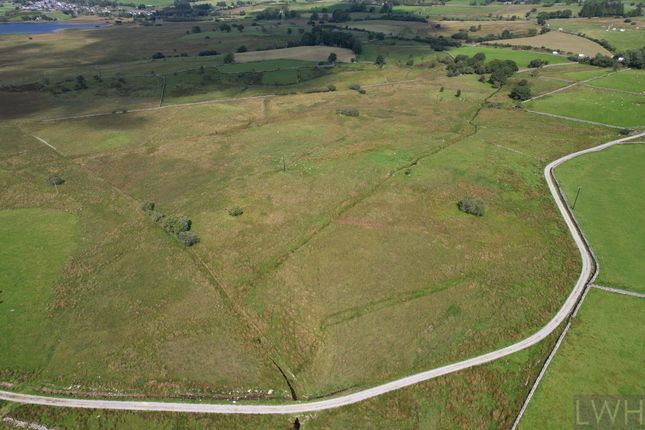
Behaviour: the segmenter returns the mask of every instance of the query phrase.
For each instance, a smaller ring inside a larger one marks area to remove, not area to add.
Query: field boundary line
[[[569,210],[554,177],[553,170],[562,163],[586,153],[596,152],[612,146],[645,136],[645,131],[635,135],[615,140],[593,147],[568,154],[549,163],[544,169],[544,175],[551,194],[579,251],[582,262],[581,271],[574,287],[558,311],[549,322],[536,332],[524,339],[500,349],[461,361],[415,374],[349,394],[324,400],[309,402],[295,402],[281,405],[243,404],[220,404],[108,400],[97,400],[51,397],[0,390],[0,399],[11,402],[49,406],[94,409],[145,411],[158,411],[204,413],[249,414],[293,414],[331,409],[352,404],[425,381],[494,361],[530,347],[542,341],[552,333],[576,311],[589,283],[595,278],[596,267],[594,258],[584,239],[583,234]]]
[[[626,290],[604,286],[596,284],[592,284],[591,287],[601,290],[613,293],[625,295],[640,298],[645,299],[645,294]]]
[[[532,101],[560,92],[561,92],[576,86],[586,86],[587,83],[601,78],[604,78],[623,71],[630,70],[629,68],[625,68],[620,70],[611,72],[603,75],[593,77],[580,81],[576,81],[569,85],[548,92],[543,94],[538,95],[529,99],[522,101],[522,103],[526,103]]]
[[[626,126],[625,127],[608,124],[594,121],[570,117],[562,115],[555,114],[544,112],[536,111],[528,109],[523,109],[527,112],[551,117],[561,119],[582,123],[590,124],[594,125],[607,127],[621,130],[626,129],[632,128],[637,129],[645,128],[645,126],[634,126],[630,127]]]

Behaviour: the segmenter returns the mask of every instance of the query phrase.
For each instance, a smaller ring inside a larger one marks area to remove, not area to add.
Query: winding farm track
[[[243,414],[294,414],[331,409],[359,402],[418,383],[497,360],[537,344],[557,329],[563,322],[568,320],[587,288],[595,272],[595,261],[576,222],[570,213],[552,171],[562,163],[584,154],[600,151],[614,145],[625,143],[633,139],[645,136],[645,131],[637,134],[566,155],[548,164],[543,170],[549,189],[564,220],[579,250],[582,261],[582,268],[576,284],[564,303],[553,318],[539,330],[527,338],[506,347],[476,357],[419,373],[350,394],[318,401],[268,405],[256,404],[233,404],[189,403],[141,401],[97,400],[51,397],[0,391],[0,399],[19,403],[59,407],[140,411],[158,411],[200,413]]]

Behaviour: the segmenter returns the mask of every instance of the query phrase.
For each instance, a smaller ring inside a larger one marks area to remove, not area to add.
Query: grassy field
[[[601,152],[582,156],[570,161],[558,168],[556,173],[571,203],[579,186],[581,193],[574,212],[589,240],[599,260],[600,272],[597,282],[602,285],[645,292],[645,271],[640,257],[645,250],[642,238],[645,233],[642,223],[636,221],[643,208],[643,201],[637,196],[645,183],[639,169],[645,159],[645,146],[638,144],[610,148]]]
[[[14,328],[8,331],[6,329],[0,339],[0,361],[5,369],[11,369],[18,372],[40,368],[44,364],[56,341],[49,333],[55,332],[56,328],[51,326],[48,316],[48,306],[52,301],[57,283],[62,276],[69,255],[73,254],[77,244],[78,237],[77,218],[72,214],[62,211],[43,209],[15,209],[0,211],[0,284],[2,288],[0,295],[0,326]]]
[[[643,96],[622,93],[601,91],[586,87],[578,87],[573,89],[551,95],[525,104],[526,108],[533,110],[604,123],[616,126],[629,127],[642,127],[645,116],[645,108]]]
[[[641,18],[632,18],[636,25],[631,25],[618,18],[596,18],[592,19],[571,19],[549,20],[552,29],[561,28],[568,32],[576,34],[580,33],[598,40],[606,40],[619,51],[630,49],[637,49],[645,46],[645,21]],[[620,29],[625,29],[621,33]]]
[[[519,428],[525,430],[551,428],[569,428],[575,421],[574,396],[587,395],[620,396],[642,396],[645,391],[645,373],[642,366],[642,358],[645,354],[645,337],[642,329],[643,319],[643,304],[641,299],[592,289],[587,296],[568,334],[550,365],[525,413]],[[586,415],[580,414],[581,418],[587,419],[592,412],[587,410]]]
[[[54,154],[49,148],[5,123],[2,127],[0,176],[3,184],[0,200],[4,209],[3,218],[13,216],[11,235],[16,227],[32,228],[33,240],[9,246],[14,259],[2,258],[3,264],[12,264],[18,275],[27,271],[38,278],[31,279],[7,273],[8,266],[3,266],[3,276],[9,276],[4,293],[9,295],[1,306],[3,318],[12,318],[9,305],[16,300],[16,287],[33,290],[33,311],[24,311],[26,304],[17,302],[16,308],[31,325],[9,325],[12,329],[3,333],[2,339],[15,339],[29,329],[22,339],[51,339],[50,347],[36,343],[3,349],[0,374],[3,381],[24,385],[23,389],[44,384],[56,388],[78,383],[80,390],[155,392],[177,397],[189,389],[223,395],[245,392],[251,386],[266,393],[270,388],[279,399],[286,394],[283,383],[235,313],[227,304],[222,292],[200,265],[177,242],[141,214],[138,204],[115,191],[101,179],[75,164]],[[52,260],[52,266],[44,267],[35,261],[14,266],[19,251]],[[54,171],[67,180],[56,192],[45,180]],[[21,348],[15,354],[30,354],[19,366],[3,354]],[[33,219],[25,219],[21,208],[32,208]],[[44,270],[41,275],[33,268],[36,263]],[[42,248],[53,240],[61,244]],[[65,237],[65,222],[70,223]],[[75,247],[69,243],[77,238]]]
[[[570,53],[576,55],[581,53],[591,57],[597,54],[602,54],[608,56],[612,55],[609,51],[598,44],[592,41],[582,37],[562,32],[553,31],[533,37],[510,39],[502,40],[498,40],[488,43],[505,44],[516,46],[529,46],[537,48],[543,48],[555,50],[560,50],[566,53]]]
[[[24,391],[82,395],[283,401],[291,398],[288,381],[299,400],[351,391],[500,348],[529,335],[549,320],[573,286],[579,269],[578,254],[551,199],[541,173],[545,163],[564,154],[615,138],[617,130],[542,117],[511,108],[510,87],[526,76],[533,91],[544,92],[567,83],[545,80],[552,72],[580,76],[601,70],[579,65],[555,67],[514,76],[499,90],[469,74],[451,78],[428,43],[390,38],[369,40],[365,32],[352,32],[364,42],[357,62],[319,68],[317,62],[340,49],[320,46],[267,51],[299,38],[307,18],[282,23],[263,21],[252,27],[246,18],[244,33],[212,31],[218,22],[199,22],[202,33],[190,33],[194,22],[166,23],[159,27],[132,25],[0,40],[0,206],[10,235],[28,228],[40,240],[69,245],[41,282],[32,281],[39,301],[33,309],[47,309],[28,329],[31,337],[51,341],[40,349],[31,348],[22,368],[0,353],[0,382]],[[375,428],[435,426],[441,428],[507,428],[552,340],[504,361],[339,411],[302,417],[320,428],[351,426],[362,415]],[[114,413],[89,425],[95,413],[52,414],[47,409],[0,406],[0,411],[35,417],[56,426],[204,427],[289,426],[284,417],[195,417]],[[188,249],[139,209],[149,199],[165,214],[189,216],[200,243]],[[485,52],[488,60],[509,58],[523,67],[534,58],[567,61],[545,53],[487,47],[464,47],[451,54]],[[469,195],[484,199],[487,210],[483,218],[460,213],[456,202]],[[243,45],[250,49],[233,64],[223,64],[223,54]],[[44,237],[65,220],[69,223],[66,239]],[[43,119],[89,112],[106,114],[51,122]],[[57,190],[44,181],[53,172],[67,180]],[[16,339],[26,328],[7,324],[7,339]],[[642,115],[631,98],[622,117]],[[497,31],[511,21],[490,20],[485,31]],[[529,5],[490,5],[505,14]],[[298,4],[298,8],[336,7],[329,2]],[[17,220],[16,210],[47,214]],[[57,149],[57,153],[32,137],[41,136]],[[218,50],[219,56],[197,56],[202,50]],[[384,68],[372,64],[378,55],[386,57]],[[462,0],[446,7],[470,10]],[[615,97],[600,100],[613,110]],[[154,52],[164,52],[166,59],[151,60]],[[34,264],[7,259],[6,265]],[[443,32],[459,25],[448,21]],[[32,253],[29,247],[10,254]]]
[[[537,52],[533,51],[507,48],[502,48],[479,46],[465,46],[450,50],[451,55],[455,56],[461,54],[471,56],[479,52],[485,53],[487,61],[498,59],[503,60],[513,60],[522,68],[527,66],[530,61],[534,59],[540,59],[548,61],[550,65],[569,62],[567,58],[542,52]]]
[[[619,74],[615,74],[602,78],[591,81],[589,85],[597,87],[615,89],[632,92],[636,92],[645,93],[645,71],[633,69],[624,71]]]
[[[577,263],[567,275],[560,270],[568,261],[557,238],[561,235],[548,195],[536,207],[535,183],[541,184],[539,163],[526,165],[527,159],[482,141],[497,141],[497,126],[507,131],[517,121],[518,144],[525,132],[519,117],[501,125],[494,109],[480,114],[488,125],[481,135],[451,146],[470,130],[467,121],[490,88],[470,78],[443,78],[429,85],[422,82],[370,89],[364,97],[353,91],[249,101],[62,122],[29,124],[30,133],[39,135],[94,174],[140,201],[151,198],[171,213],[188,213],[203,242],[195,250],[231,296],[260,330],[272,355],[298,378],[294,382],[299,395],[311,396],[355,385],[369,384],[471,355],[525,335],[545,321],[573,280]],[[96,369],[92,353],[103,350],[85,337],[87,384],[125,386],[129,373],[118,371],[109,377]],[[453,203],[464,193],[483,194],[490,204],[491,213],[481,221],[459,216]],[[486,161],[492,148],[504,163],[519,163],[499,182],[497,166]],[[545,121],[544,133],[557,149],[562,135],[558,122]],[[338,117],[334,111],[346,107],[358,108],[362,115],[358,119]],[[407,175],[393,173],[419,157],[430,157]],[[520,271],[517,261],[545,261],[543,266]],[[225,209],[237,205],[245,209],[239,220],[228,216]],[[45,374],[66,380],[67,371],[59,366]],[[114,295],[114,306],[127,309],[128,296]],[[68,354],[74,351],[78,328],[73,324]],[[544,295],[548,289],[551,300],[526,300],[527,295]],[[528,304],[522,317],[517,316],[516,299]],[[592,137],[575,126],[581,142]],[[523,247],[529,237],[541,246]],[[473,245],[467,248],[456,246],[463,238]],[[99,305],[88,297],[85,310]],[[453,97],[457,86],[462,90],[462,99]],[[280,170],[282,156],[287,164],[286,173]],[[515,231],[513,241],[501,232]],[[182,348],[197,348],[188,339]],[[153,274],[144,272],[135,279],[145,279]],[[388,243],[386,249],[369,244]],[[553,157],[542,148],[540,156]],[[186,291],[186,285],[169,291]],[[144,369],[129,372],[132,378]],[[134,264],[133,256],[122,261]],[[546,214],[535,218],[534,210]],[[440,119],[449,114],[453,121]],[[428,125],[428,115],[436,119]]]

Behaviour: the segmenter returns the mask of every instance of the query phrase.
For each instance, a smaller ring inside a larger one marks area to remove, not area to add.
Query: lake
[[[0,23],[0,34],[31,34],[48,33],[63,29],[74,28],[93,28],[99,26],[105,26],[100,24],[67,24],[59,22],[28,23],[21,22],[15,23]]]

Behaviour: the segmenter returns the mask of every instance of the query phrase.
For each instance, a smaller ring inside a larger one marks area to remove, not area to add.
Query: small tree
[[[461,93],[461,89],[458,89],[455,94],[455,97],[459,98],[460,97],[462,92]]]
[[[225,64],[230,64],[234,63],[235,59],[235,57],[233,53],[229,53],[227,54],[226,54],[223,60]]]
[[[327,61],[328,63],[332,64],[336,63],[337,59],[337,54],[333,52],[329,54]]]
[[[384,55],[378,55],[375,61],[375,64],[379,66],[381,68],[386,64],[385,59],[383,56]]]

